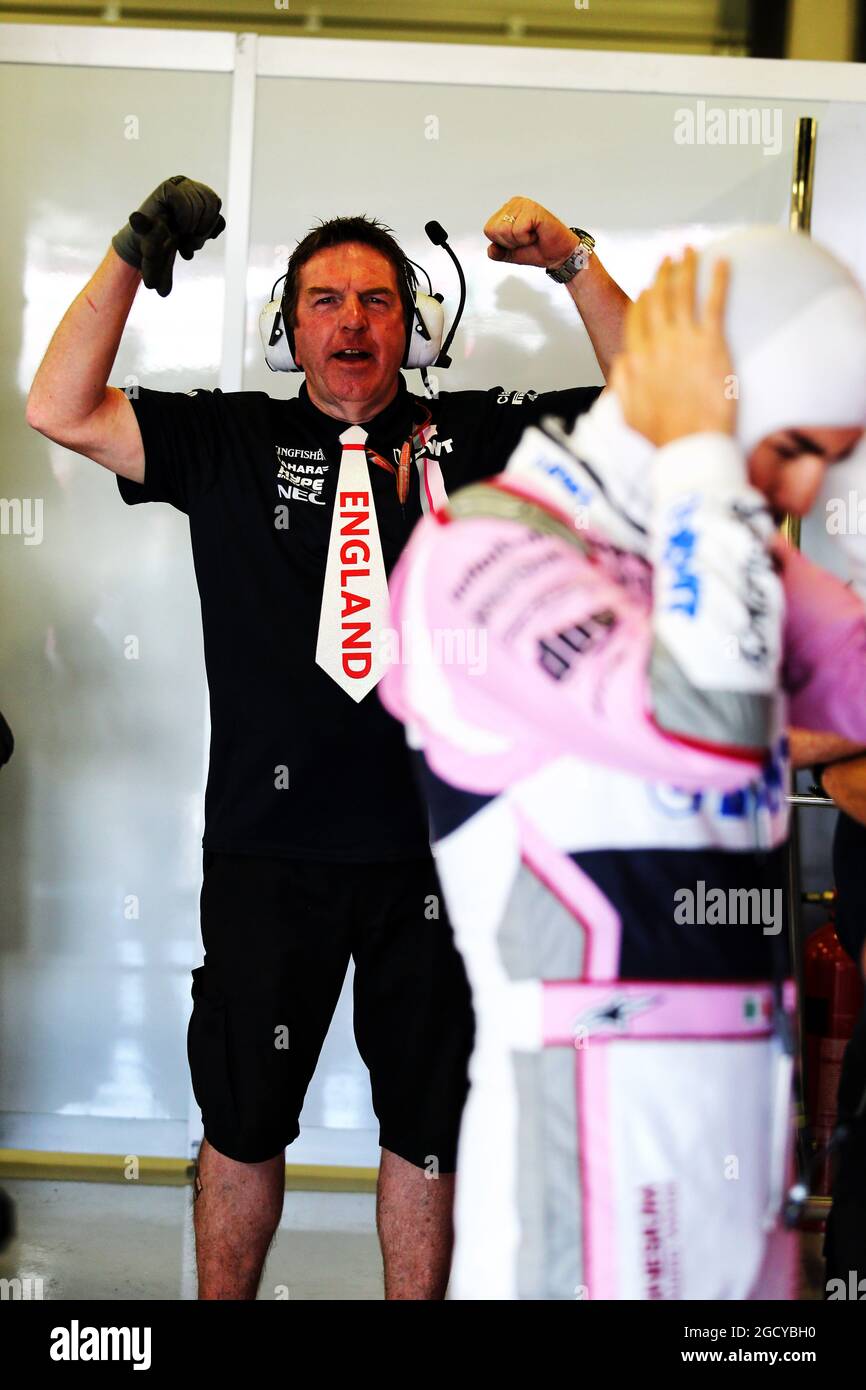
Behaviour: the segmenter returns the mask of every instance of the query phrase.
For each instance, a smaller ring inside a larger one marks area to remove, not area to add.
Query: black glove
[[[128,223],[112,238],[112,245],[119,257],[142,272],[143,282],[148,289],[156,289],[161,297],[168,296],[172,287],[172,272],[177,250],[186,261],[209,239],[219,236],[226,224],[220,213],[221,199],[212,189],[183,175],[167,179],[146,199],[139,210],[131,214]]]

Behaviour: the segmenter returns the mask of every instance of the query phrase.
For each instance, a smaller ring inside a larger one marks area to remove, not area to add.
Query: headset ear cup
[[[289,353],[291,357],[293,370],[302,370],[296,360],[294,331],[288,324],[284,315],[282,315],[282,321]]]
[[[285,330],[281,301],[273,300],[261,312],[259,323],[261,340],[267,365],[273,371],[294,371],[303,370],[294,362],[294,334]]]
[[[440,301],[419,291],[415,297],[415,310],[412,321],[412,327],[408,337],[408,349],[403,364],[409,368],[426,368],[434,365],[439,354],[443,338],[444,322],[444,310]],[[426,333],[417,332],[417,322],[419,318],[423,322]]]
[[[408,368],[412,346],[412,342],[416,319],[416,284],[411,266],[407,260],[404,264],[404,272],[405,282],[408,287],[410,307],[404,313],[405,339],[404,352],[401,365]]]
[[[412,337],[415,318],[413,309],[413,312],[404,317],[405,338],[404,351],[401,366],[405,368],[408,364],[412,342]]]
[[[295,339],[293,327],[290,325],[289,318],[285,311],[285,300],[283,299],[280,304],[280,317],[281,323],[285,336],[285,340],[291,360],[291,366],[290,370],[303,370],[298,365],[295,358]]]

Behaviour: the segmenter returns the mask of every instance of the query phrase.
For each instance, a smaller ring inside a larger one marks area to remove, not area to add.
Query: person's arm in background
[[[597,255],[593,253],[586,266],[564,287],[576,306],[585,326],[603,374],[608,379],[612,360],[622,348],[625,314],[631,301],[618,284],[611,277]]]
[[[57,443],[87,456],[116,473],[139,483],[144,481],[145,460],[140,430],[126,393],[107,384],[139,283],[157,289],[162,298],[170,292],[176,251],[189,260],[206,239],[220,234],[225,224],[219,213],[220,198],[204,185],[178,176],[161,184],[116,236],[101,265],[68,309],[51,340],[31,386],[26,411],[27,424]]]
[[[571,228],[541,205],[528,198],[516,196],[511,198],[488,219],[483,231],[490,241],[487,251],[489,259],[556,270],[568,259],[579,240]],[[610,276],[597,255],[593,252],[586,266],[565,286],[582,318],[603,374],[607,378],[612,360],[623,346],[625,313],[630,303],[628,296]]]
[[[866,745],[853,742],[836,734],[791,728],[789,734],[792,768],[797,769],[815,767],[819,768],[819,781],[825,792],[848,815],[866,826]]]
[[[866,757],[848,759],[825,767],[821,773],[820,782],[826,792],[840,809],[866,827]]]
[[[791,727],[789,733],[791,767],[796,770],[822,764],[833,763],[840,759],[848,759],[862,752],[866,754],[866,745],[852,741],[838,734]]]

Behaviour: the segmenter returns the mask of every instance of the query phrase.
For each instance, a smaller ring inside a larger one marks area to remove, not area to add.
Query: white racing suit
[[[385,705],[405,722],[430,810],[434,850],[448,909],[471,983],[477,1031],[459,1150],[452,1297],[467,1299],[733,1299],[794,1297],[794,1239],[779,1220],[793,1155],[790,1021],[795,999],[785,964],[786,923],[782,903],[788,721],[866,739],[866,629],[860,600],[796,553],[780,551],[763,498],[749,487],[739,447],[722,435],[693,436],[657,452],[649,514],[636,523],[549,428],[529,430],[505,474],[457,494],[445,511],[422,520],[390,581],[393,621],[403,645],[381,689]]]

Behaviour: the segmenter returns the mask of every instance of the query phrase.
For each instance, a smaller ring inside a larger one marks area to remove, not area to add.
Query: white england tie
[[[386,668],[383,647],[383,633],[389,620],[388,587],[365,448],[367,432],[355,424],[339,435],[343,448],[335,498],[318,631],[316,662],[357,702],[361,701],[383,676]]]

